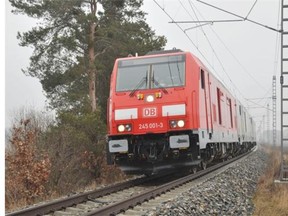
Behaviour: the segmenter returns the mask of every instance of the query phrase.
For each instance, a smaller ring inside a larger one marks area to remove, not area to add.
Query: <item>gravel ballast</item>
[[[155,211],[150,211],[145,214],[147,216],[192,215],[252,215],[254,208],[252,201],[253,196],[256,190],[258,179],[265,169],[268,159],[267,154],[259,150],[250,155],[245,159],[212,178],[190,189],[188,187],[186,192],[182,193],[173,199],[163,203],[157,207]]]

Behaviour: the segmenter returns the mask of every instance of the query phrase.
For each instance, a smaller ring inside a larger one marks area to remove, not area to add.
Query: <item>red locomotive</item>
[[[186,167],[194,170],[198,167],[206,168],[207,164],[214,160],[224,160],[250,148],[256,143],[254,122],[246,110],[232,95],[219,80],[215,78],[198,58],[191,53],[178,50],[171,50],[148,53],[146,56],[122,58],[116,60],[111,77],[110,96],[108,100],[108,135],[107,154],[108,164],[117,163],[125,173],[148,174],[156,173],[161,170]]]

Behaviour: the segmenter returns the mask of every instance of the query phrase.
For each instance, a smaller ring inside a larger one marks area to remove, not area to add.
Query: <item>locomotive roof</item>
[[[149,58],[150,55],[157,55],[174,54],[172,53],[178,54],[183,53],[191,55],[198,65],[201,65],[202,68],[210,72],[210,73],[222,86],[222,88],[229,92],[237,102],[237,104],[242,106],[250,117],[251,117],[249,113],[248,114],[247,109],[236,96],[237,95],[233,95],[233,93],[228,90],[228,89],[221,79],[217,78],[205,65],[197,56],[192,53],[188,51],[184,51],[179,49],[174,49],[170,50],[166,50],[152,51],[143,56],[135,56],[138,58]],[[116,60],[122,60],[127,59],[127,57],[125,58],[120,58]],[[128,60],[130,57],[131,59],[136,57],[133,56],[128,56]]]
[[[151,51],[145,54],[146,55],[151,55],[164,54],[173,53],[184,52],[182,50],[178,49],[173,49],[171,50],[165,50]]]

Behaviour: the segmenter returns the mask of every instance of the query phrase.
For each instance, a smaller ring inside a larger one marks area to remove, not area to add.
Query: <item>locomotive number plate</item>
[[[156,117],[157,115],[157,108],[155,107],[150,107],[148,108],[143,108],[143,117]]]
[[[161,122],[159,123],[145,123],[139,124],[138,128],[139,130],[152,129],[157,129],[165,127],[163,126],[165,125]]]

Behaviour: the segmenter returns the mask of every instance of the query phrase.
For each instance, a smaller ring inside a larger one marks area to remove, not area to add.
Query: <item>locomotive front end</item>
[[[193,154],[195,146],[191,145],[193,138],[190,128],[193,123],[188,108],[190,102],[186,100],[190,95],[187,90],[191,87],[186,87],[187,74],[186,55],[182,52],[177,53],[118,59],[115,64],[111,78],[110,95],[108,103],[108,144],[107,148],[108,152],[107,156],[110,164],[115,163],[119,165],[124,172],[129,173],[155,173],[159,169],[170,168],[179,162],[190,160],[198,155]]]

